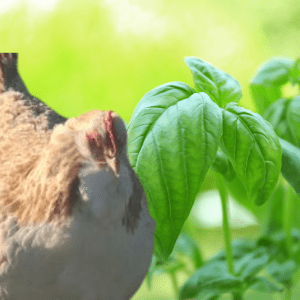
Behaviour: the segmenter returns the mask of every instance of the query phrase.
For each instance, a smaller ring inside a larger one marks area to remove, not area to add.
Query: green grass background
[[[249,81],[260,64],[271,57],[280,55],[295,59],[299,57],[300,23],[300,4],[298,0],[273,0],[257,1],[235,0],[217,1],[181,0],[105,1],[97,1],[91,0],[79,1],[61,0],[51,11],[40,11],[25,3],[0,14],[0,48],[2,52],[19,52],[19,70],[30,92],[41,99],[58,112],[66,117],[74,117],[93,109],[114,110],[128,123],[135,107],[144,94],[157,86],[170,81],[183,81],[193,86],[192,75],[183,60],[185,56],[196,56],[210,62],[216,66],[232,75],[241,83],[244,95],[240,103],[244,107],[255,111],[255,107],[250,97],[249,88]],[[212,230],[196,227],[200,250],[207,259],[224,246],[221,229]],[[155,277],[153,289],[149,292],[145,283],[133,299],[174,299],[170,278],[163,276]],[[258,235],[258,227],[232,231],[234,238]],[[251,294],[246,299],[280,299],[281,295]],[[294,290],[294,299],[300,299],[300,286]]]

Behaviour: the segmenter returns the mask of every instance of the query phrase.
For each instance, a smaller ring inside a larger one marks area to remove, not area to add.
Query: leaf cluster
[[[280,142],[271,125],[258,114],[237,105],[237,103],[242,96],[242,91],[239,82],[228,74],[206,62],[196,57],[189,57],[184,60],[192,72],[195,84],[195,89],[182,82],[173,82],[162,85],[146,93],[135,108],[128,127],[128,150],[130,162],[137,173],[146,192],[149,205],[150,212],[156,221],[155,244],[155,254],[163,260],[167,259],[171,253],[184,223],[188,217],[207,172],[211,168],[222,173],[229,181],[237,176],[243,185],[249,198],[257,205],[263,205],[274,191],[280,174],[282,151]]]
[[[285,97],[281,88],[288,83],[300,86],[300,60],[295,61],[287,58],[274,58],[262,65],[250,83],[250,87],[260,115],[238,105],[242,92],[239,82],[227,73],[196,57],[189,57],[184,60],[192,73],[195,85],[194,89],[183,82],[172,82],[157,87],[145,94],[136,107],[127,128],[128,132],[128,149],[130,162],[137,173],[146,192],[150,212],[156,221],[155,244],[155,254],[147,276],[147,281],[150,287],[153,274],[168,273],[173,280],[177,294],[176,274],[183,271],[190,277],[180,289],[179,299],[218,299],[221,294],[231,292],[240,300],[247,288],[267,293],[280,292],[285,288],[290,289],[293,283],[293,277],[300,264],[300,207],[299,203],[300,187],[300,96]],[[228,272],[227,252],[222,251],[205,263],[196,242],[185,233],[180,232],[193,206],[197,194],[209,169],[222,174],[229,190],[237,200],[257,215],[264,224],[264,231],[258,240],[237,240],[232,243],[234,266],[234,272]],[[255,207],[262,206],[268,200],[268,206],[260,215]],[[286,180],[285,185],[282,177],[278,183],[281,173]],[[296,193],[290,191],[290,184]]]
[[[200,267],[193,274],[180,289],[180,299],[219,299],[222,294],[232,292],[237,292],[242,294],[248,289],[269,293],[281,292],[286,288],[290,286],[292,278],[300,263],[299,248],[300,234],[300,230],[293,230],[293,253],[292,258],[288,255],[285,245],[285,233],[281,232],[260,238],[256,241],[250,240],[237,240],[232,243],[232,247],[235,266],[235,276],[229,273],[226,264],[226,252],[223,250]],[[263,277],[261,273],[265,273]]]

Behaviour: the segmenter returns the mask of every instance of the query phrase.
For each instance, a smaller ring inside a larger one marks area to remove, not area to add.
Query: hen
[[[111,300],[130,299],[140,286],[146,274],[152,258],[155,223],[149,214],[145,194],[139,180],[131,167],[127,157],[127,135],[124,123],[115,112],[94,110],[75,118],[67,120],[59,115],[38,99],[30,95],[22,81],[17,70],[17,53],[0,53],[0,250],[0,299],[25,300],[45,300],[49,299],[91,300],[98,299]]]

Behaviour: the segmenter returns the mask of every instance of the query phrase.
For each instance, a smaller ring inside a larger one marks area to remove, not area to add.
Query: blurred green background
[[[256,111],[249,92],[249,81],[261,63],[274,56],[284,56],[297,59],[299,55],[300,25],[300,3],[296,0],[268,0],[262,1],[228,0],[199,1],[193,0],[154,0],[132,1],[128,0],[78,1],[60,0],[54,5],[47,7],[46,2],[41,1],[42,10],[32,3],[16,1],[9,9],[5,0],[0,3],[0,47],[2,52],[19,52],[19,70],[30,92],[41,99],[65,117],[75,117],[92,109],[114,110],[128,123],[135,106],[145,93],[159,85],[172,81],[183,81],[193,86],[193,80],[189,70],[183,60],[185,56],[196,56],[209,62],[233,76],[241,83],[244,95],[240,103],[243,107]],[[209,258],[224,246],[221,227],[210,229],[193,225],[189,218],[187,225],[194,227],[203,256]],[[154,278],[153,289],[149,292],[145,283],[133,299],[175,299],[170,279],[164,276]],[[233,238],[258,236],[260,227],[258,225],[233,230]],[[254,294],[250,292],[245,299],[281,299],[279,295]],[[215,183],[211,171],[202,190],[215,189]],[[294,299],[300,299],[300,293],[295,292]],[[187,278],[183,277],[178,280],[182,283]]]

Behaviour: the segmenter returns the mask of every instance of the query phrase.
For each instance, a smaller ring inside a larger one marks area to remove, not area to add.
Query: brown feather
[[[2,212],[11,213],[15,215],[20,223],[28,223],[47,222],[64,218],[70,215],[75,200],[74,193],[81,156],[76,146],[72,132],[61,131],[59,127],[55,132],[48,131],[46,118],[42,115],[34,117],[28,107],[19,101],[22,95],[15,92],[6,92],[0,95],[0,162],[1,166],[0,173],[0,203]]]

